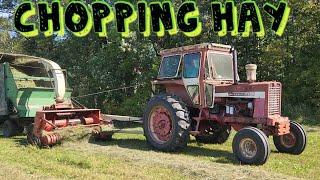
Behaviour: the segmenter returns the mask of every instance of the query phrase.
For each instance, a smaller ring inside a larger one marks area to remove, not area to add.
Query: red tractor
[[[237,52],[231,46],[207,43],[170,49],[161,52],[162,60],[158,76],[152,83],[153,91],[153,96],[147,105],[143,119],[143,129],[148,143],[156,149],[164,151],[175,151],[186,147],[190,134],[194,136],[199,143],[223,144],[228,138],[232,127],[237,132],[232,143],[233,153],[239,161],[245,164],[264,164],[270,153],[270,147],[268,141],[268,136],[273,136],[274,143],[279,152],[294,154],[299,154],[304,151],[306,144],[306,133],[298,123],[291,121],[286,117],[281,116],[281,82],[256,82],[256,65],[246,65],[248,82],[240,83],[237,68]]]

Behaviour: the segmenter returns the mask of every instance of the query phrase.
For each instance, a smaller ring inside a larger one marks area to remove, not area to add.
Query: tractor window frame
[[[158,73],[158,77],[156,78],[161,79],[166,79],[175,78],[179,78],[179,73],[181,65],[182,57],[182,55],[180,54],[171,54],[167,56],[163,56],[161,62],[160,67]],[[165,58],[173,57],[175,56],[179,56],[179,61],[178,65],[176,69],[176,72],[174,76],[160,76],[160,73],[163,67],[163,62]]]
[[[183,54],[183,60],[182,71],[182,75],[184,79],[199,78],[200,74],[201,64],[202,52],[200,51],[194,51],[196,52],[192,52]],[[185,58],[187,55],[191,55],[193,54],[199,54],[198,68],[197,75],[196,77],[186,77],[185,74]]]

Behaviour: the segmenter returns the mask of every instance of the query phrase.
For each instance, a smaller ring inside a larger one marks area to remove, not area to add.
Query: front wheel
[[[189,133],[190,121],[188,112],[186,107],[183,102],[179,100],[178,96],[164,95],[157,95],[151,99],[147,105],[143,118],[143,124],[144,134],[148,143],[156,149],[163,151],[176,151],[186,147],[187,143],[189,139]]]
[[[252,127],[248,127],[240,130],[235,136],[232,144],[233,152],[237,159],[241,162],[245,164],[251,164],[260,165],[265,163],[270,153],[270,149],[267,137],[266,136],[262,131],[256,128]]]
[[[295,122],[290,122],[290,133],[288,134],[283,135],[279,136],[275,136],[273,137],[274,143],[276,147],[279,152],[293,154],[297,155],[302,153],[304,150],[305,149],[307,140],[305,131],[304,130],[301,125]]]

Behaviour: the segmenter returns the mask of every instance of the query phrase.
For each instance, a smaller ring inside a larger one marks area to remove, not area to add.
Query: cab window
[[[210,78],[221,80],[232,80],[233,78],[233,60],[231,55],[226,54],[208,53],[207,62],[208,60],[208,68],[209,72],[212,77]]]
[[[183,77],[186,78],[197,78],[199,76],[200,58],[200,53],[194,53],[190,54],[186,54],[184,57],[184,66]]]
[[[168,56],[163,58],[159,73],[159,78],[172,78],[177,77],[179,67],[180,63],[181,56],[179,55],[175,55],[173,56]]]

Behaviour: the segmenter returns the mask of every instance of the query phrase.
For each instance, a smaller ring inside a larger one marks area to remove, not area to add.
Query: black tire
[[[18,127],[16,123],[17,122],[15,122],[12,120],[6,120],[3,125],[3,135],[6,139],[7,138],[14,136],[18,134]]]
[[[143,117],[143,124],[144,134],[148,143],[153,147],[158,150],[165,151],[175,151],[180,150],[186,147],[189,139],[189,129],[191,121],[190,122],[188,110],[185,105],[177,96],[167,95],[157,95],[152,98],[148,103],[145,111]],[[171,125],[170,133],[168,136],[168,140],[162,141],[158,139],[158,134],[152,132],[151,121],[151,117],[153,112],[155,108],[160,108],[158,107],[164,108],[168,113],[170,117]]]
[[[40,139],[38,137],[34,136],[33,131],[34,125],[33,123],[29,125],[29,127],[28,125],[26,129],[27,137],[27,142],[31,145],[38,146],[36,147],[42,148],[43,146]]]
[[[31,125],[27,126],[26,131],[27,138],[27,142],[32,145],[35,145],[33,133],[33,129],[34,125],[33,124],[29,124]]]
[[[283,153],[287,153],[297,155],[301,154],[304,150],[306,146],[307,140],[306,134],[304,130],[301,125],[295,122],[290,122],[290,134],[283,135],[279,136],[274,136],[273,138],[274,144],[279,152]],[[293,140],[293,142],[290,142],[290,140]],[[288,141],[289,139],[289,143]]]
[[[256,165],[260,165],[264,164],[267,160],[270,154],[270,149],[267,136],[260,130],[256,128],[252,127],[248,127],[240,130],[235,136],[232,144],[233,152],[236,157],[241,163],[246,164]],[[248,149],[250,145],[251,151]]]
[[[227,125],[222,125],[216,122],[210,121],[208,121],[210,129],[206,129],[206,134],[203,134],[195,136],[197,142],[207,144],[221,144],[225,143],[228,139],[231,131],[231,126]]]

